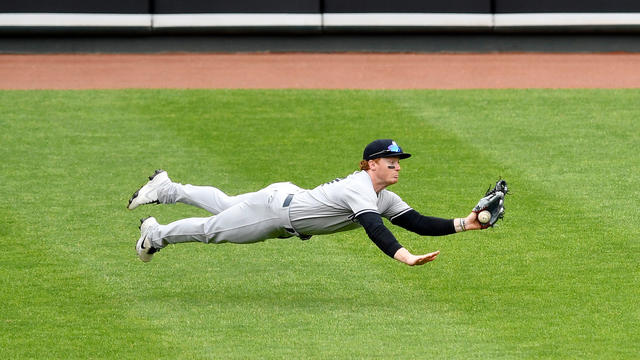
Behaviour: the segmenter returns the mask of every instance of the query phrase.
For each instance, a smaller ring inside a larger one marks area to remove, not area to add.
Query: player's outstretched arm
[[[407,249],[401,248],[395,253],[394,258],[399,261],[404,263],[410,266],[421,265],[434,260],[438,256],[440,252],[438,251],[427,254],[421,255],[414,255],[410,253]]]
[[[423,255],[414,255],[399,244],[393,235],[384,225],[382,219],[378,213],[369,212],[360,215],[357,219],[364,228],[371,240],[387,255],[410,266],[418,265],[422,265],[427,262],[434,260],[439,253],[439,251]]]
[[[440,236],[452,234],[458,232],[469,230],[476,230],[481,229],[481,225],[478,221],[476,212],[472,212],[465,218],[446,219],[442,218],[421,215],[418,211],[412,209],[392,219],[391,222],[395,225],[399,226],[423,236]]]

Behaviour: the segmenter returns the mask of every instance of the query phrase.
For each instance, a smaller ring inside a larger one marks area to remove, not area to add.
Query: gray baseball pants
[[[259,191],[235,196],[230,196],[215,187],[186,185],[175,183],[168,184],[158,191],[159,202],[164,204],[183,203],[195,206],[207,210],[215,216],[200,218],[187,218],[163,225],[151,231],[150,237],[154,247],[161,248],[169,244],[186,242],[221,243],[225,242],[240,243],[250,243],[262,241],[270,238],[289,237],[296,235],[295,231],[291,232],[292,227],[289,218],[289,206],[283,206],[288,195],[296,193],[303,190],[292,183],[274,183]]]

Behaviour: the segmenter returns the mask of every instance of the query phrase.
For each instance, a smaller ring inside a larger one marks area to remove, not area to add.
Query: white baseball
[[[488,210],[484,210],[479,213],[478,212],[477,218],[479,222],[484,224],[489,222],[491,218],[491,214]]]

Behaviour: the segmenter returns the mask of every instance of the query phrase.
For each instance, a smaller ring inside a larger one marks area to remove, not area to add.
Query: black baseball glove
[[[473,209],[476,214],[480,214],[484,209],[490,213],[490,218],[485,222],[480,222],[482,229],[494,226],[497,221],[503,218],[505,210],[504,207],[504,198],[508,191],[507,182],[502,179],[496,182],[495,186],[491,187],[487,190],[485,195],[477,204]]]

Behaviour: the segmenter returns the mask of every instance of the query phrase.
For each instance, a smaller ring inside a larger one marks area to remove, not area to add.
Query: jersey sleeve
[[[352,210],[353,212],[352,218],[355,218],[366,212],[370,212],[379,213],[377,205],[377,198],[372,188],[369,192],[368,189],[359,189],[354,186],[348,186],[344,188],[343,198],[342,198],[346,206]]]
[[[367,212],[373,212],[377,214],[379,213],[376,204],[376,198],[375,193],[369,195],[367,191],[360,192],[355,189],[351,187],[345,188],[344,201],[349,208],[353,211],[353,219]]]
[[[413,209],[396,194],[392,192],[387,190],[383,190],[380,194],[380,198],[378,201],[378,208],[382,216],[390,220],[394,220],[395,218]]]

